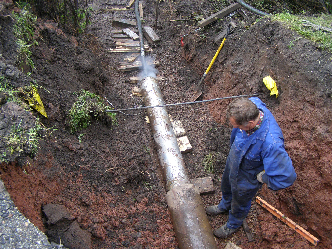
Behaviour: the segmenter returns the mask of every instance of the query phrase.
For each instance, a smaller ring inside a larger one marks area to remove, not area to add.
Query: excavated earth
[[[68,111],[76,100],[75,92],[85,89],[106,98],[116,109],[143,105],[143,100],[131,92],[135,85],[128,78],[138,75],[138,71],[124,72],[117,70],[127,55],[107,52],[115,44],[111,32],[119,28],[112,25],[113,18],[135,19],[133,7],[126,11],[106,11],[111,8],[126,6],[118,1],[95,1],[89,5],[94,9],[91,24],[85,34],[75,37],[66,33],[50,20],[39,19],[37,39],[40,45],[33,49],[33,58],[36,68],[31,76],[42,87],[39,91],[49,118],[39,117],[42,123],[53,130],[52,134],[41,141],[38,154],[18,165],[14,162],[0,165],[1,178],[19,210],[42,231],[47,232],[42,211],[43,206],[50,203],[63,205],[83,229],[92,234],[92,248],[179,248],[165,198],[164,178],[160,168],[153,138],[144,110],[126,112],[117,114],[117,125],[112,125],[96,120],[85,130],[72,134],[68,125]],[[281,24],[266,17],[255,22],[258,17],[244,9],[232,13],[232,19],[237,25],[234,32],[230,34],[206,79],[203,90],[203,99],[257,93],[274,115],[284,134],[286,149],[292,159],[298,178],[292,187],[275,192],[263,186],[258,195],[321,241],[315,246],[253,201],[247,220],[255,241],[249,242],[242,228],[229,239],[217,240],[218,247],[223,249],[229,240],[242,248],[332,248],[332,175],[331,171],[332,117],[332,53],[318,48],[314,43],[303,38]],[[199,81],[218,47],[214,39],[231,19],[227,17],[198,30],[194,14],[201,13],[205,18],[214,12],[214,2],[196,1],[161,1],[158,8],[155,1],[145,0],[143,4],[144,10],[144,24],[153,27],[161,40],[157,45],[150,44],[151,51],[146,52],[157,61],[158,75],[163,78],[158,82],[166,103],[185,102],[190,100],[192,86]],[[201,195],[205,206],[217,204],[221,198],[220,182],[229,148],[230,127],[224,115],[229,100],[206,103],[171,107],[167,109],[172,118],[182,122],[193,149],[183,156],[189,178],[213,176],[215,193]],[[276,81],[280,97],[272,96],[261,80],[268,75]],[[2,61],[11,62],[15,42],[7,39],[6,46],[2,45]],[[226,216],[209,217],[212,228],[216,229],[228,220]],[[10,28],[13,22],[6,17],[0,17],[3,36]],[[206,156],[212,157],[213,173],[206,165]],[[183,36],[184,47],[179,42]]]

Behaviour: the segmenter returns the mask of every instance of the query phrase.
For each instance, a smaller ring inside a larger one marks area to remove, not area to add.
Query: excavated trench
[[[167,200],[165,186],[160,179],[157,159],[159,147],[155,145],[154,138],[142,112],[135,116],[118,114],[118,126],[111,128],[101,122],[95,122],[85,131],[80,134],[69,134],[66,114],[74,101],[73,92],[86,89],[104,96],[117,107],[123,108],[143,105],[143,100],[132,95],[132,86],[127,79],[138,72],[120,72],[116,69],[123,57],[119,55],[106,54],[104,49],[114,45],[110,41],[112,25],[111,20],[122,15],[117,12],[104,12],[95,13],[89,36],[78,39],[60,32],[58,28],[48,23],[40,25],[43,30],[39,48],[34,51],[37,69],[33,75],[47,91],[39,91],[50,117],[41,121],[48,127],[56,127],[53,135],[42,142],[39,154],[22,168],[10,164],[1,166],[1,177],[20,211],[42,230],[46,231],[41,216],[41,208],[50,203],[64,205],[81,227],[92,235],[92,248],[156,247],[177,248],[181,242],[176,235],[177,226],[170,225],[174,215],[168,209],[171,203]],[[278,23],[263,19],[253,25],[239,15],[237,20],[238,28],[228,38],[204,84],[203,99],[257,93],[275,116],[284,134],[286,149],[292,159],[298,178],[292,187],[275,193],[264,186],[258,195],[321,240],[316,248],[330,248],[332,179],[330,150],[332,141],[331,106],[331,53],[317,48],[315,44],[299,36]],[[182,19],[183,15],[199,11],[200,6],[194,1],[182,1],[180,6],[172,2],[161,2],[158,23],[156,30],[162,39],[161,43],[154,48],[154,55],[160,62],[158,75],[165,78],[157,82],[166,103],[186,102],[188,98],[187,91],[200,78],[218,46],[212,39],[220,30],[214,25],[198,32],[189,20],[184,26],[173,20]],[[167,108],[167,113],[184,123],[188,136],[193,147],[192,151],[182,155],[189,179],[206,176],[213,176],[215,193],[201,196],[203,207],[218,203],[220,199],[220,178],[228,151],[230,130],[224,117],[228,101],[221,101],[195,106],[179,106]],[[315,248],[309,242],[254,203],[247,220],[256,240],[250,243],[242,229],[230,239],[242,248]],[[276,81],[281,95],[277,98],[271,96],[261,81],[268,74]],[[227,221],[227,216],[208,218],[211,228],[215,229]],[[206,158],[214,158],[214,172],[207,172]],[[144,18],[152,24],[155,20],[155,11],[147,12]],[[223,248],[228,241],[216,240],[217,248]],[[144,10],[148,10],[153,3],[148,1],[144,5]],[[180,39],[185,33],[184,44],[181,48]],[[100,2],[100,9],[111,7]],[[3,57],[10,58],[4,49]],[[227,24],[221,20],[218,25]],[[134,17],[127,13],[127,17]]]

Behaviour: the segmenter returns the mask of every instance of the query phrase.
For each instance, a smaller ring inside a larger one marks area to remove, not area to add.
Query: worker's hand
[[[261,171],[261,172],[257,174],[257,180],[262,183],[264,183],[262,177],[265,173],[265,170]]]

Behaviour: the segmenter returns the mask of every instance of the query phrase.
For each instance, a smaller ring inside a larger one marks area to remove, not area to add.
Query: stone
[[[182,153],[190,152],[192,149],[192,147],[187,136],[185,136],[177,138],[177,142],[181,152]]]

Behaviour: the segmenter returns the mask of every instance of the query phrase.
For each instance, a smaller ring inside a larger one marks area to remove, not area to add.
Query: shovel
[[[190,101],[196,101],[202,94],[202,85],[207,75],[215,61],[225,42],[228,35],[229,35],[230,31],[230,25],[228,25],[227,29],[226,34],[219,47],[209,65],[202,77],[198,84],[194,89],[192,99],[191,97]]]

